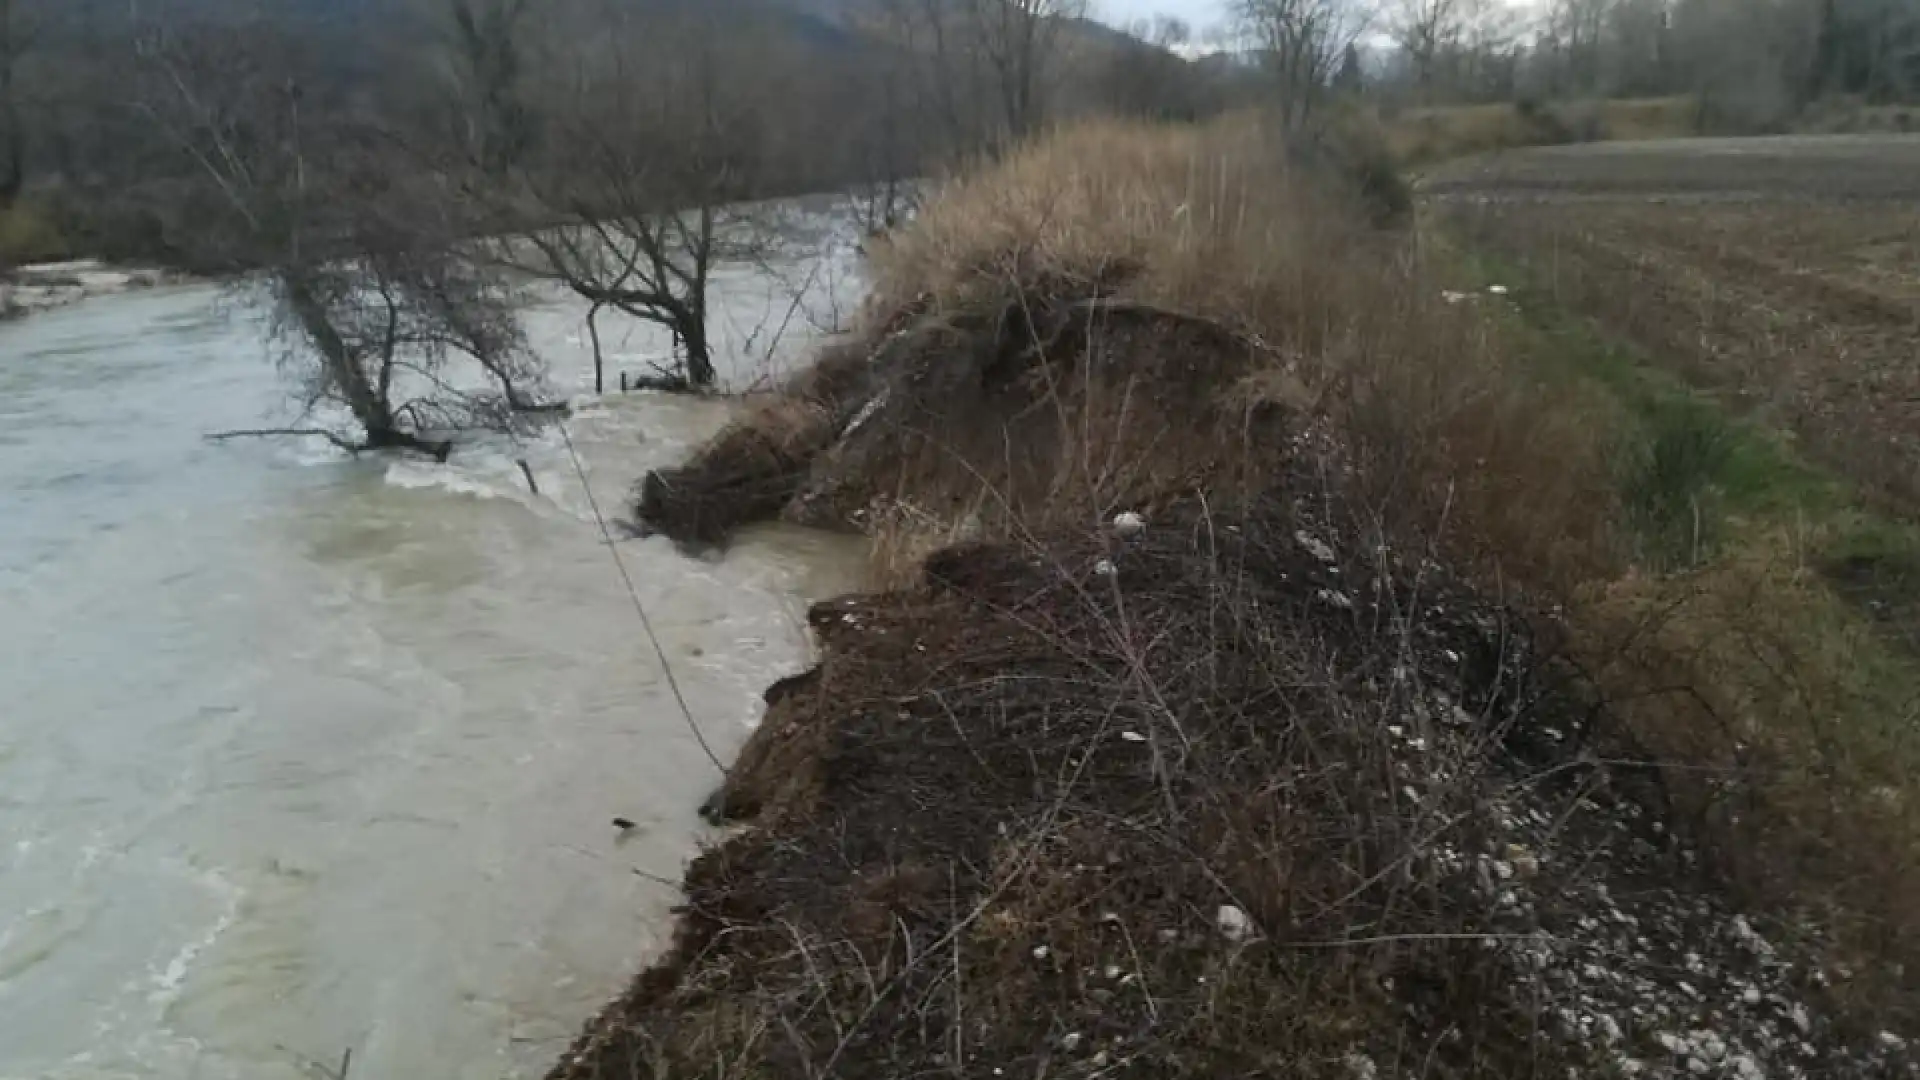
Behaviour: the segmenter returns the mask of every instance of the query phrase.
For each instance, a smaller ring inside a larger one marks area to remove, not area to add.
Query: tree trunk
[[[365,431],[368,445],[376,448],[409,446],[420,441],[399,429],[389,401],[373,385],[332,323],[326,310],[297,271],[282,271],[281,280],[287,304],[318,352],[328,380]]]
[[[688,384],[695,389],[708,389],[716,382],[716,372],[712,359],[704,318],[695,310],[687,310],[675,314],[676,332],[685,350],[684,367]]]

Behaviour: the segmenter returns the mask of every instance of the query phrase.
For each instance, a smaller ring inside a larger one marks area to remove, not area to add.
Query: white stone
[[[1113,531],[1122,538],[1129,538],[1137,536],[1144,532],[1147,526],[1146,518],[1136,512],[1129,511],[1118,514],[1113,520]]]
[[[1216,914],[1216,925],[1220,932],[1230,940],[1237,942],[1246,940],[1254,934],[1254,925],[1249,915],[1239,907],[1231,905],[1221,905]]]
[[[1316,559],[1324,563],[1332,563],[1336,561],[1336,554],[1332,547],[1317,537],[1305,531],[1296,531],[1295,538],[1297,543]]]

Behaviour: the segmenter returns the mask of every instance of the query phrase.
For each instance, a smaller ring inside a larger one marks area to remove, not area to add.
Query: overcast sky
[[[1164,14],[1178,17],[1190,23],[1196,32],[1204,32],[1223,22],[1227,0],[1091,0],[1097,16],[1110,23],[1124,24],[1134,20]]]

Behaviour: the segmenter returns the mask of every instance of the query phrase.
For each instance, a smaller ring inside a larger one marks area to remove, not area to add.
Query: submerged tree
[[[1356,0],[1235,0],[1233,10],[1243,33],[1273,85],[1282,119],[1291,127],[1303,126],[1329,95],[1337,72],[1350,46],[1356,46],[1365,35],[1371,23],[1369,10]]]
[[[321,434],[353,449],[409,449],[444,458],[451,448],[445,433],[464,426],[509,424],[514,414],[535,405],[542,369],[524,344],[506,283],[487,266],[461,252],[464,230],[449,190],[389,133],[330,94],[323,80],[303,81],[296,44],[250,28],[201,26],[150,35],[140,49],[146,79],[139,107],[193,161],[220,212],[196,240],[206,262],[247,271],[273,302],[284,367],[295,377],[306,416],[329,404],[345,408],[361,431],[358,439],[316,428],[277,429],[270,433]],[[472,363],[465,389],[455,361]]]
[[[635,11],[630,4],[606,3],[600,37],[593,49],[574,49],[566,73],[545,83],[536,107],[553,152],[522,169],[510,217],[535,223],[494,246],[502,264],[562,286],[587,303],[595,339],[598,313],[608,309],[667,329],[673,341],[673,358],[647,382],[664,389],[704,390],[718,379],[709,329],[709,289],[715,265],[745,236],[727,207],[754,193],[755,163],[766,140],[756,112],[775,57],[753,51],[760,42],[749,28],[722,28],[715,13],[697,9]]]

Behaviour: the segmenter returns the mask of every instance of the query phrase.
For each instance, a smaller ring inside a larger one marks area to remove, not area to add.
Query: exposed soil
[[[873,530],[884,515],[909,514],[943,522],[977,521],[1008,527],[1078,515],[1083,522],[1205,484],[1222,492],[1256,487],[1269,459],[1219,435],[1243,428],[1248,439],[1273,437],[1278,409],[1257,405],[1236,390],[1268,356],[1260,345],[1217,323],[1111,295],[1128,271],[1104,266],[1079,277],[1051,279],[960,312],[906,312],[861,343],[835,349],[807,381],[722,434],[684,466],[647,476],[637,493],[637,520],[684,543],[710,544],[748,522],[778,517],[819,527]]]
[[[1193,502],[1167,508],[1137,537],[1094,532],[1046,537],[1029,546],[965,546],[933,557],[918,589],[819,605],[810,615],[824,655],[815,673],[783,684],[715,809],[754,825],[695,863],[674,952],[588,1029],[552,1077],[1270,1076],[1569,1076],[1860,1077],[1916,1074],[1901,1037],[1836,1029],[1803,929],[1741,915],[1664,823],[1659,784],[1631,765],[1597,707],[1523,618],[1479,597],[1422,559],[1390,553],[1339,517],[1321,449],[1306,442],[1281,492],[1230,521]]]

